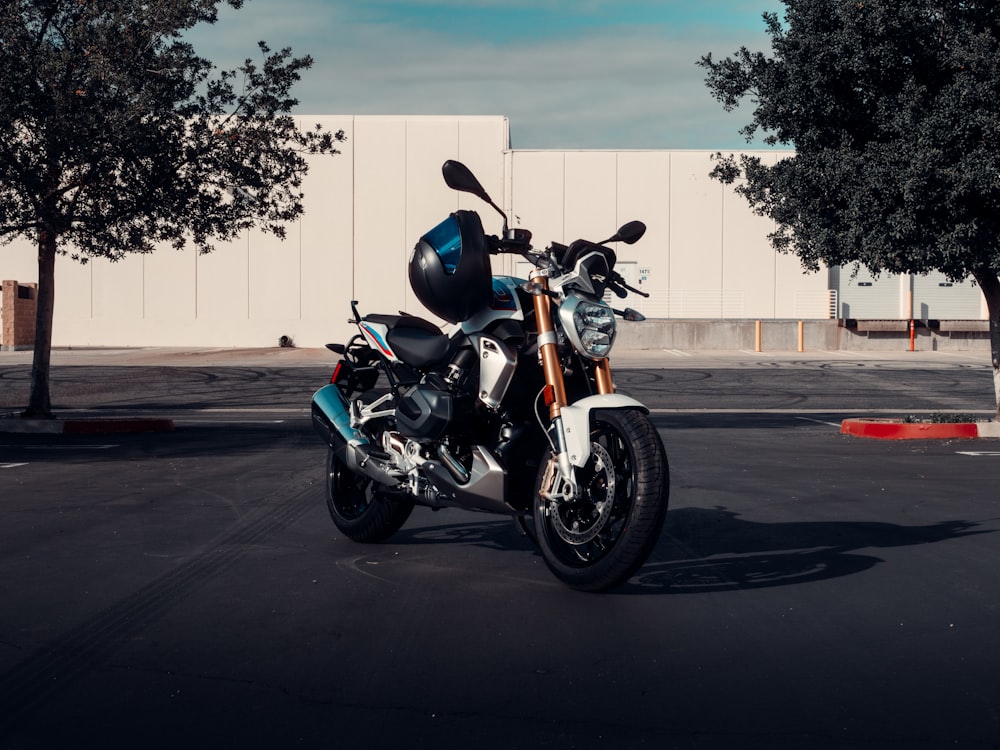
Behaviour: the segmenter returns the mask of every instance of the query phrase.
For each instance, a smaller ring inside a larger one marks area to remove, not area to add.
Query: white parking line
[[[42,444],[36,445],[8,445],[0,445],[0,448],[17,448],[22,450],[105,450],[119,447],[119,444],[101,444],[87,445],[83,444],[73,445]]]
[[[216,419],[207,420],[194,417],[189,419],[180,418],[174,420],[175,425],[185,425],[189,426],[194,425],[259,425],[282,424],[286,423],[286,420],[264,420],[246,419],[242,420],[224,419],[220,420]]]
[[[830,426],[840,429],[841,424],[822,420],[814,419],[807,417],[800,416],[795,418],[797,419]]]
[[[309,407],[304,407],[300,408],[280,406],[276,407],[268,407],[243,408],[231,408],[227,409],[212,407],[201,409],[188,409],[184,410],[206,414],[309,414]]]
[[[4,464],[0,464],[0,469],[11,469],[19,467],[29,465],[26,463],[6,463]]]

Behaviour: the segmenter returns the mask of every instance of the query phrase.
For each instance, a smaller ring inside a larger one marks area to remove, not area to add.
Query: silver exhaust
[[[506,502],[507,471],[494,454],[483,446],[474,446],[472,452],[472,467],[467,471],[444,447],[439,455],[440,462],[430,461],[421,462],[420,470],[437,491],[436,501],[428,503],[435,507],[445,504],[500,513],[515,512]],[[372,444],[365,435],[352,426],[347,399],[335,385],[329,384],[317,391],[312,398],[312,421],[315,429],[343,463],[353,471],[367,475],[380,484],[393,487],[406,480],[406,476],[378,446]]]
[[[381,484],[391,487],[397,485],[403,477],[393,470],[391,461],[380,455],[381,451],[369,441],[365,435],[352,426],[348,402],[336,385],[328,384],[313,395],[311,409],[314,429],[334,451],[338,458],[352,471],[364,474]]]

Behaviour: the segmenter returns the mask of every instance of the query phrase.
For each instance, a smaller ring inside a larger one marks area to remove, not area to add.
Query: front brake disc
[[[560,538],[571,545],[581,545],[591,541],[603,530],[611,516],[614,501],[616,485],[615,470],[610,455],[604,447],[597,443],[592,443],[590,457],[587,463],[579,472],[580,495],[576,500],[550,503],[549,514],[553,526]]]

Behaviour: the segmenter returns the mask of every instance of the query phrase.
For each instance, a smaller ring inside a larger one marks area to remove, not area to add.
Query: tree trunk
[[[994,270],[986,269],[973,275],[983,292],[987,303],[990,327],[990,334],[995,402],[996,406],[995,420],[1000,421],[1000,280]]]
[[[27,409],[22,416],[33,418],[53,418],[51,407],[49,383],[54,304],[54,270],[56,254],[56,235],[49,231],[40,229],[38,236],[38,290],[36,323],[29,402]]]

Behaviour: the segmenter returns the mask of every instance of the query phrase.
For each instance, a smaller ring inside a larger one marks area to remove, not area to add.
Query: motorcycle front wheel
[[[669,472],[666,454],[657,431],[645,414],[637,410],[594,411],[591,422],[591,457],[576,473],[580,491],[578,498],[571,501],[544,498],[542,493],[548,480],[546,469],[555,459],[550,451],[540,467],[535,487],[534,526],[542,556],[555,576],[572,588],[584,591],[602,591],[626,581],[647,559],[658,539],[666,515],[669,493]]]
[[[408,518],[414,507],[411,501],[388,497],[370,477],[352,471],[341,461],[332,449],[328,451],[326,489],[328,510],[335,525],[344,535],[356,542],[373,543],[384,541],[397,532]]]

